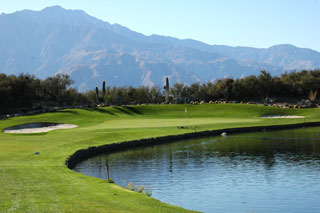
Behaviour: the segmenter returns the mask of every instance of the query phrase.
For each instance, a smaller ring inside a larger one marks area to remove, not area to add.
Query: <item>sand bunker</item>
[[[273,115],[264,115],[266,116],[261,116],[261,118],[305,118],[305,116],[287,116]]]
[[[36,123],[29,123],[16,126],[7,128],[2,131],[5,133],[35,133],[48,132],[53,130],[62,129],[76,128],[77,126],[78,125],[65,124],[53,123],[43,122],[40,122]]]

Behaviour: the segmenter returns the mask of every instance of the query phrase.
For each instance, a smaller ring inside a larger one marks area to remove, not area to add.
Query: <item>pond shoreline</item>
[[[182,134],[176,135],[170,135],[153,138],[148,138],[109,144],[104,145],[95,147],[90,147],[86,149],[81,149],[77,151],[67,158],[65,165],[70,169],[74,169],[77,164],[91,157],[104,153],[111,153],[124,150],[131,148],[144,146],[148,146],[152,145],[170,143],[179,140],[195,138],[200,137],[221,135],[223,133],[232,134],[250,132],[254,132],[270,130],[292,129],[296,128],[320,126],[320,122],[307,122],[305,123],[301,123],[281,125],[259,126],[248,127],[232,128],[213,130],[202,131]]]

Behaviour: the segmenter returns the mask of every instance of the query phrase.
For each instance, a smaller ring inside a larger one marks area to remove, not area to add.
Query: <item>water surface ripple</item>
[[[109,165],[111,178],[119,185],[126,186],[129,182],[139,186],[143,184],[148,188],[152,185],[152,197],[168,203],[189,209],[207,212],[288,212],[292,213],[299,212],[320,213],[320,127],[265,132],[238,134],[225,137],[220,136],[179,141],[173,143],[132,149],[107,155],[100,155],[89,159],[77,165],[75,170],[87,175],[106,179],[105,169],[107,161]]]

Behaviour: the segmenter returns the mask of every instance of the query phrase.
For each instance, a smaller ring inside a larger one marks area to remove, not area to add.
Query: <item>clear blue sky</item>
[[[309,48],[320,51],[320,0],[89,0],[0,0],[0,12],[9,13],[24,9],[39,10],[49,6],[59,5],[67,9],[79,9],[83,10],[89,14],[109,23],[117,23],[147,35],[156,34],[176,37],[179,38],[190,38],[202,41],[211,44],[222,44],[236,46],[268,47],[278,44],[292,44],[296,46]]]

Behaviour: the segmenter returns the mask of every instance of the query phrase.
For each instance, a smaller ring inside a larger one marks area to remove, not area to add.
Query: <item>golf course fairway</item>
[[[0,121],[0,212],[184,212],[188,210],[161,202],[142,193],[133,192],[101,179],[86,176],[68,169],[65,163],[66,159],[78,150],[90,147],[145,138],[151,138],[169,135],[176,135],[190,132],[240,127],[290,124],[297,123],[320,121],[320,109],[286,109],[263,106],[242,104],[203,104],[199,105],[149,105],[99,108],[87,109],[68,109],[49,113],[11,118]],[[78,125],[78,128],[56,130],[43,133],[21,134],[6,134],[1,132],[6,128],[32,122],[49,122]],[[260,118],[265,115],[285,115],[306,116],[303,118]],[[189,126],[197,128],[178,128],[178,126]]]

